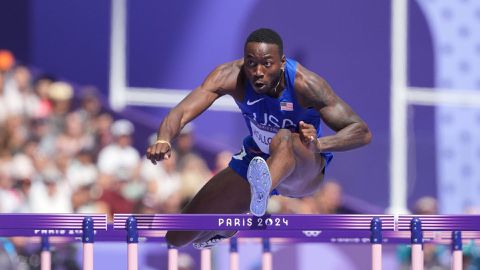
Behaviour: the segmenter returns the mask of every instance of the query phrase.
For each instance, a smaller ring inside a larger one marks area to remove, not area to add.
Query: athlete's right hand
[[[169,159],[171,155],[171,144],[167,141],[161,141],[159,140],[152,145],[147,148],[146,156],[155,166],[159,160],[160,161],[161,161],[165,159]]]

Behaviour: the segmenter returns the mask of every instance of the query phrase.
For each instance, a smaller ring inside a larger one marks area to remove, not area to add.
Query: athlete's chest
[[[246,98],[242,111],[245,117],[249,119],[257,125],[270,127],[279,129],[280,128],[295,128],[302,110],[292,100],[280,98],[276,99],[268,97],[255,97],[251,98]]]

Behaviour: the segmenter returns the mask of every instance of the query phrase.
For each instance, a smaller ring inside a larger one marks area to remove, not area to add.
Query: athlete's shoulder
[[[323,96],[323,92],[329,88],[328,83],[321,76],[298,63],[297,66],[297,71],[295,77],[295,90],[298,94],[302,103],[306,106],[312,106],[319,98],[319,96]]]
[[[297,88],[297,86],[300,90],[305,89],[317,88],[315,86],[321,85],[326,82],[325,81],[321,76],[314,72],[308,69],[299,63],[297,63],[297,67],[295,77],[295,88]]]
[[[236,89],[236,87],[243,63],[243,59],[233,61],[224,63],[217,66],[209,75],[205,83],[212,84],[219,88],[228,92]]]

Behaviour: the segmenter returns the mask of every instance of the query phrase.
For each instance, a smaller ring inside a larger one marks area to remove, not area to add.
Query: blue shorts
[[[247,172],[250,161],[256,156],[259,156],[266,160],[270,155],[262,152],[254,141],[251,136],[247,136],[243,141],[243,145],[241,151],[233,156],[228,166],[235,171],[247,181]],[[328,165],[333,157],[333,153],[320,153],[325,158],[325,162],[324,173]],[[279,195],[279,192],[275,189],[271,191],[271,195]]]

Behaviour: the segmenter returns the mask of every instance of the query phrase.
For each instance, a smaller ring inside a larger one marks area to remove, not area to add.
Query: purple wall
[[[389,150],[390,18],[390,3],[383,1],[358,1],[352,0],[330,1],[289,1],[285,0],[245,1],[144,1],[128,1],[128,78],[131,86],[191,89],[198,85],[217,64],[241,57],[244,39],[255,28],[263,26],[275,28],[284,38],[286,54],[327,79],[337,93],[369,124],[374,136],[373,141],[368,147],[336,155],[328,173],[328,178],[337,178],[347,193],[382,207],[388,206]],[[32,65],[81,84],[96,84],[106,93],[108,84],[110,1],[72,1],[50,0],[29,2],[31,14],[29,32],[30,39],[29,51],[23,52],[30,57]],[[416,156],[409,161],[414,170],[409,172],[411,183],[409,191],[411,201],[425,194],[434,194],[435,176],[433,128],[433,109],[414,107],[412,129],[415,141],[408,150]],[[412,2],[410,17],[411,26],[410,55],[411,67],[409,77],[412,85],[433,86],[433,58],[430,34],[424,18],[416,4]],[[236,151],[247,132],[240,114],[207,112],[196,120],[198,140],[217,148],[225,148]],[[153,108],[141,108],[148,117],[141,137],[137,137],[137,146],[144,147],[147,133],[153,131],[168,110]]]

